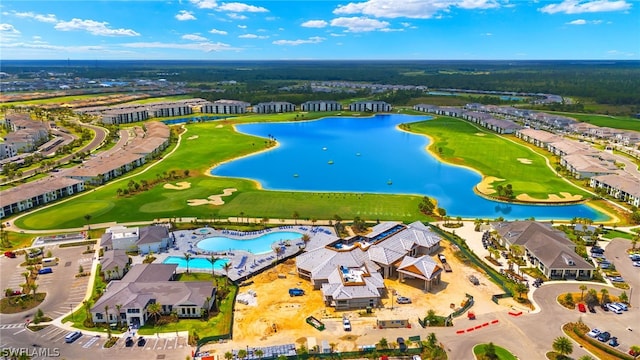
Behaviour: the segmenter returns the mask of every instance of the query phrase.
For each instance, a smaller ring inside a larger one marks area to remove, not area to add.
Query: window
[[[103,319],[103,314],[101,313],[96,313],[96,319],[101,320]]]

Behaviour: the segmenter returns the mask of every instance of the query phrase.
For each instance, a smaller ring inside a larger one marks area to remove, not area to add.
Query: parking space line
[[[12,334],[14,335],[14,336],[27,330],[25,329],[27,328],[23,328],[23,329],[18,331]]]

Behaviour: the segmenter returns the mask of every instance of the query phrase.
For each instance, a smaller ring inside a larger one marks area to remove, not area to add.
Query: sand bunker
[[[487,135],[484,133],[475,133],[476,136],[482,136],[480,137],[485,136]]]
[[[221,125],[217,125],[216,128],[221,128],[224,126],[220,124]]]
[[[222,197],[228,196],[238,190],[234,188],[228,188],[223,190],[223,194],[213,195],[210,196],[206,199],[188,199],[188,206],[197,206],[210,204],[211,205],[223,205],[224,203]]]
[[[582,200],[584,198],[580,195],[573,195],[569,193],[565,192],[561,192],[560,196],[555,194],[549,194],[547,199],[542,199],[534,198],[526,194],[521,194],[516,197],[517,200],[528,202],[553,203],[573,202]]]
[[[517,158],[518,161],[523,164],[532,164],[532,160],[525,158]]]
[[[191,183],[189,182],[179,182],[174,185],[175,184],[164,184],[163,188],[173,190],[183,190],[188,189],[191,187]]]
[[[187,140],[193,140],[198,138],[200,136],[196,135],[194,135],[189,137],[188,136]]]
[[[478,191],[483,194],[487,195],[491,194],[496,193],[496,192],[495,188],[494,190],[491,184],[496,181],[504,181],[504,179],[496,178],[498,177],[489,176],[484,178],[483,179],[478,185],[476,185],[477,192]]]

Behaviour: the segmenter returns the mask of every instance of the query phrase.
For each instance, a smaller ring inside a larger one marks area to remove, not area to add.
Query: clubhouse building
[[[338,310],[356,309],[380,306],[382,297],[386,295],[384,278],[419,279],[424,282],[424,290],[429,291],[440,282],[442,268],[429,256],[440,249],[441,238],[429,227],[417,221],[409,225],[393,222],[384,222],[373,227],[372,232],[365,236],[357,235],[347,239],[329,236],[317,247],[313,247],[297,257],[296,262],[298,276],[311,282],[314,288],[321,291],[326,305],[334,307]]]

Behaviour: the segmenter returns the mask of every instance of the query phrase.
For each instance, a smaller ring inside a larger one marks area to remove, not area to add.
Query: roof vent
[[[573,259],[570,257],[566,255],[562,255],[562,257],[566,264],[570,266],[574,266],[576,265]]]

